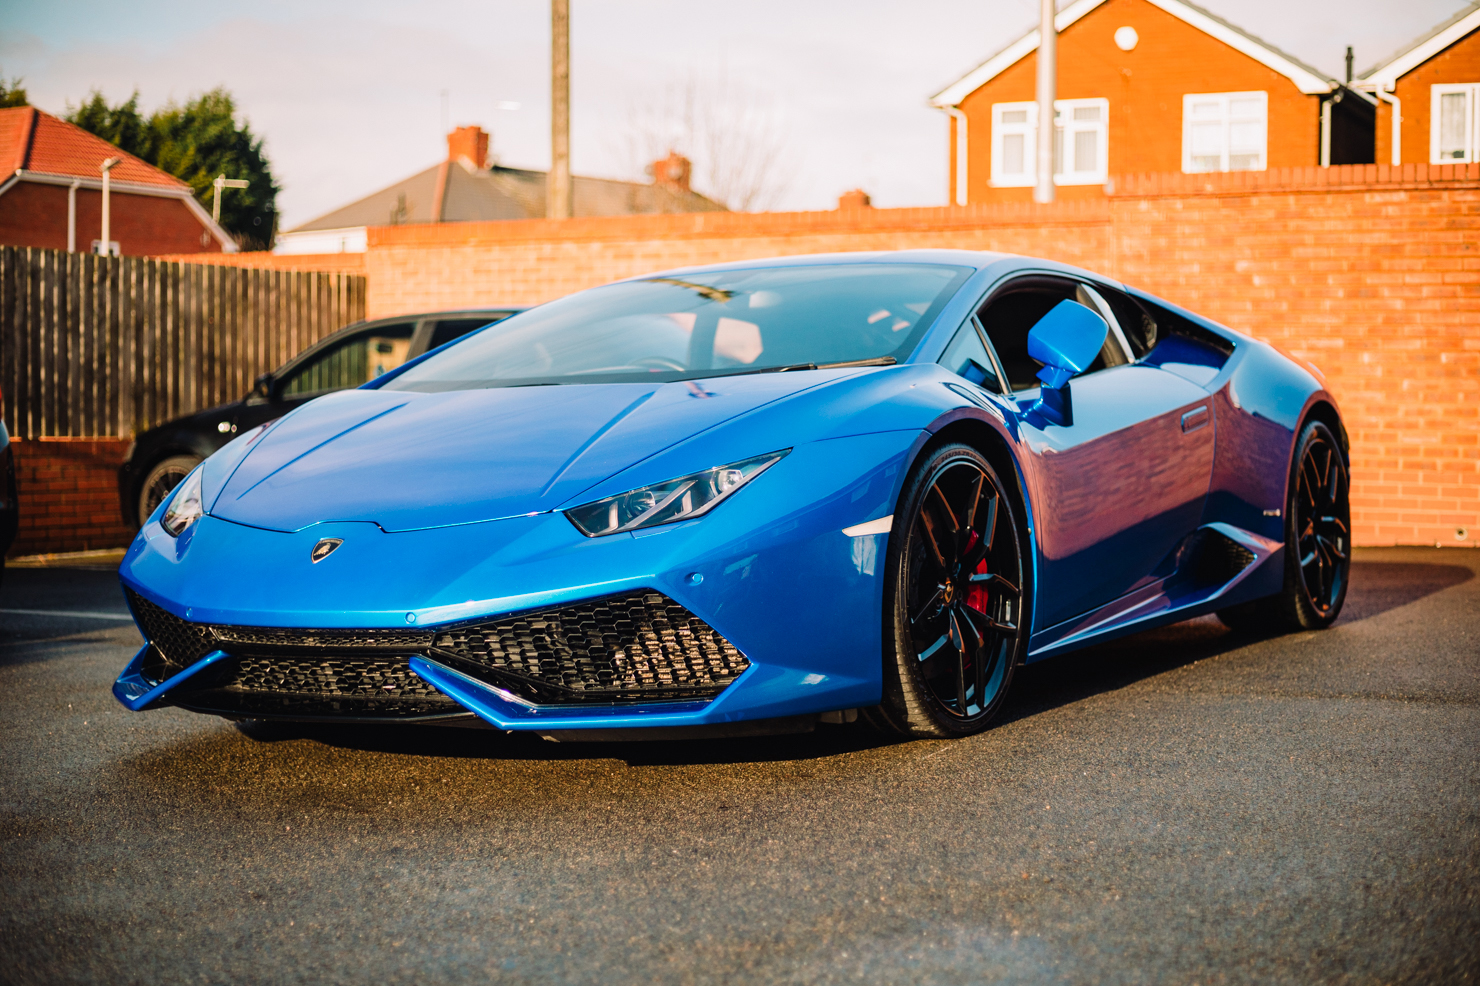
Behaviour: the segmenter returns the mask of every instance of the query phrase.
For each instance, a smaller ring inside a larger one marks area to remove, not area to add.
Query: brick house
[[[325,254],[366,251],[368,226],[544,218],[546,205],[546,172],[504,167],[488,161],[489,135],[478,126],[459,127],[447,136],[448,157],[439,164],[277,236],[275,254]],[[573,213],[578,217],[723,211],[726,207],[690,189],[691,164],[686,158],[671,152],[668,157],[651,165],[652,184],[573,176]]]
[[[109,157],[122,159],[110,172],[110,237],[119,255],[186,254],[236,252],[236,244],[195,199],[188,184],[65,121],[30,106],[0,109],[0,244],[98,252],[102,221],[101,166]]]
[[[1185,0],[1076,0],[1057,14],[1056,184],[1060,198],[1099,198],[1113,174],[1252,170],[1324,164],[1371,163],[1375,98],[1353,89]],[[1036,54],[1039,38],[1035,28],[933,97],[932,104],[949,114],[950,201],[958,204],[1030,200],[1035,177],[1036,121]]]
[[[1379,102],[1376,138],[1376,160],[1385,163],[1457,164],[1480,161],[1480,3],[1475,3],[1363,75],[1358,86],[1377,95]]]

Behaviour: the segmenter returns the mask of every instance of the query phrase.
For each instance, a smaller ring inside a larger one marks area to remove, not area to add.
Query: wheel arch
[[[908,477],[927,456],[944,445],[958,443],[968,445],[982,454],[998,473],[1017,502],[1017,528],[1026,556],[1024,597],[1029,607],[1028,617],[1030,622],[1036,612],[1036,592],[1039,558],[1037,539],[1037,522],[1025,475],[1018,457],[1014,452],[1015,443],[1007,431],[1005,422],[971,408],[961,408],[940,418],[924,432],[910,452],[908,467],[900,472],[899,488],[895,492],[896,512],[903,506],[902,500],[907,491]]]

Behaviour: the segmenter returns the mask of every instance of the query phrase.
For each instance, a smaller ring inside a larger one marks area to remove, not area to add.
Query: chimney
[[[692,167],[690,160],[671,149],[665,158],[655,162],[650,166],[649,171],[653,176],[655,184],[676,192],[689,192]]]
[[[861,189],[855,189],[844,193],[839,197],[838,204],[839,210],[871,208],[871,197]]]
[[[465,158],[477,168],[482,169],[487,166],[489,135],[478,126],[466,126],[456,128],[447,137],[449,162]]]

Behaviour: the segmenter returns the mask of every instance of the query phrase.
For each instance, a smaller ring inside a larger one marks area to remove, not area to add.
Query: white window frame
[[[1470,163],[1480,160],[1480,83],[1450,83],[1431,85],[1430,136],[1430,164],[1459,164]],[[1465,133],[1463,157],[1440,157],[1441,123],[1441,104],[1443,95],[1461,93],[1466,96]]]
[[[991,182],[994,187],[1031,187],[1036,183],[1037,107],[1036,102],[993,103],[991,115],[992,156],[991,161]],[[1104,98],[1055,100],[1056,137],[1060,147],[1074,147],[1074,134],[1081,132],[1095,132],[1099,138],[1096,143],[1097,157],[1092,168],[1066,172],[1056,169],[1054,180],[1055,186],[1104,184],[1108,179],[1109,101]],[[1024,141],[1024,172],[1020,174],[1004,173],[1004,138],[1020,134]],[[1075,121],[1074,109],[1097,107],[1099,119],[1095,121]],[[1003,123],[1003,113],[1019,111],[1026,112],[1025,123]]]
[[[1258,165],[1254,168],[1237,170],[1265,171],[1268,167],[1268,94],[1264,91],[1183,94],[1182,159],[1183,173],[1209,173],[1230,171],[1230,129],[1236,121],[1232,116],[1231,107],[1235,101],[1257,100],[1260,106],[1260,121],[1262,125],[1257,143]],[[1192,111],[1194,103],[1218,102],[1221,107],[1222,140],[1220,154],[1220,166],[1215,169],[1193,167],[1192,129],[1194,122]]]

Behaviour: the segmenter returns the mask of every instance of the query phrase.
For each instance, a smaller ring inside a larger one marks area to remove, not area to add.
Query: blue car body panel
[[[844,530],[893,515],[912,464],[937,435],[990,445],[1008,458],[1023,500],[1033,597],[1029,661],[1274,592],[1283,576],[1283,509],[1295,432],[1316,404],[1336,405],[1313,373],[1265,344],[1093,274],[1045,261],[951,251],[909,251],[732,264],[710,269],[899,259],[975,268],[902,365],[766,373],[671,383],[517,387],[425,393],[382,389],[392,373],[361,389],[326,396],[232,442],[200,467],[206,516],[172,538],[154,516],[141,530],[119,569],[126,588],[183,621],[234,627],[348,629],[438,628],[644,590],[661,593],[703,620],[747,657],[750,667],[712,700],[583,707],[533,704],[422,651],[411,656],[411,671],[493,727],[537,731],[665,725],[710,725],[870,706],[881,701],[886,532],[850,536]],[[1069,276],[1160,305],[1225,341],[1231,355],[1173,336],[1137,362],[1074,378],[1074,422],[1058,426],[1029,413],[1033,395],[1000,396],[972,384],[935,362],[986,297],[1023,273]],[[714,511],[687,522],[595,538],[583,535],[561,510],[745,458],[784,450],[790,452]],[[1191,585],[1175,567],[1180,547],[1199,531],[1226,537],[1254,561],[1219,585]],[[120,700],[142,707],[166,702],[177,681],[149,682],[140,654],[120,679]],[[310,553],[326,537],[343,543],[319,562]]]

